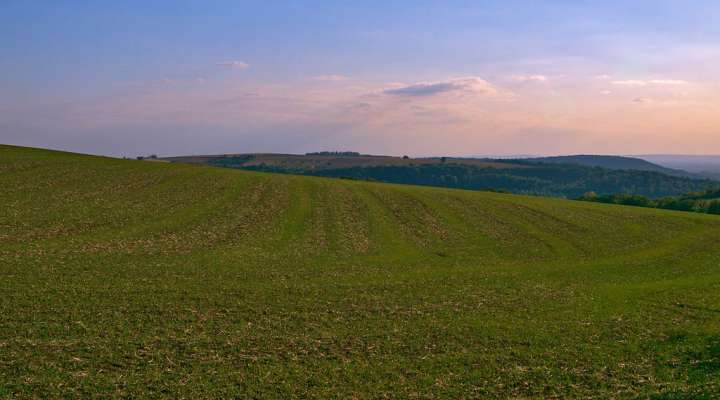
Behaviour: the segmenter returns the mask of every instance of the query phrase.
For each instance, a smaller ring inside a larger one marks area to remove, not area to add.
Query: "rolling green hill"
[[[192,165],[120,160],[0,145],[0,397],[337,398],[714,398],[720,390],[720,218],[715,216],[534,197],[253,172]]]

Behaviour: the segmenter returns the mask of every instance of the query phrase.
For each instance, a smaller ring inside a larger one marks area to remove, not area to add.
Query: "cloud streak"
[[[227,61],[222,61],[215,64],[218,66],[225,67],[235,69],[239,69],[241,70],[249,68],[251,66],[247,63],[242,61],[234,60],[229,60]]]
[[[350,79],[346,76],[337,74],[333,74],[329,75],[321,75],[313,77],[313,80],[319,81],[334,82],[344,81]]]
[[[620,80],[618,81],[613,81],[611,84],[619,86],[646,86],[655,85],[674,86],[685,85],[690,83],[684,80]]]
[[[453,83],[449,82],[442,82],[440,83],[419,83],[397,88],[386,89],[382,92],[389,95],[413,97],[420,97],[431,96],[460,89],[459,87]]]
[[[516,75],[511,77],[511,80],[515,82],[522,83],[534,82],[545,83],[549,81],[549,77],[542,75]]]
[[[429,97],[454,92],[465,92],[470,93],[494,95],[498,93],[497,89],[493,85],[481,78],[477,77],[462,77],[438,82],[423,82],[411,84],[406,84],[395,87],[384,89],[383,93],[390,96],[409,97]]]
[[[684,80],[653,80],[649,81],[651,84],[664,85],[684,85],[689,84],[689,82]]]

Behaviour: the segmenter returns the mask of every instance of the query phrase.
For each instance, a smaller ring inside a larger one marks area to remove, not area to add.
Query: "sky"
[[[720,6],[717,0],[577,0],[425,1],[421,0],[309,1],[49,1],[3,0],[0,10],[0,143],[50,148],[114,156],[204,154],[258,152],[302,153],[311,151],[342,150],[375,154],[464,156],[530,154],[720,154]]]

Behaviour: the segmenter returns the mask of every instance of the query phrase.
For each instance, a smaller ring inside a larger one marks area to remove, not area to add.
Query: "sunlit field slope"
[[[0,397],[51,397],[318,398],[715,398],[720,389],[720,217],[521,196],[249,172],[208,167],[112,159],[6,146],[0,148]]]

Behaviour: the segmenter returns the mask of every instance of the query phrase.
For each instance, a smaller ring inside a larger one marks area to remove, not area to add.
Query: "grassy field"
[[[337,398],[634,398],[679,399],[718,398],[720,385],[720,217],[533,197],[248,172],[199,166],[120,160],[0,145],[0,397]]]

